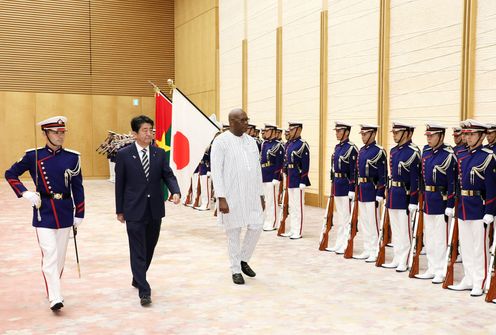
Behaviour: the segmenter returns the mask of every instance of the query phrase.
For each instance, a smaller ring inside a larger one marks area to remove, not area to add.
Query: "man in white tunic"
[[[232,276],[234,284],[244,284],[244,279],[240,271],[250,277],[257,275],[248,264],[260,236],[264,221],[263,212],[265,208],[264,194],[258,148],[255,139],[245,134],[248,124],[248,117],[241,108],[231,110],[229,114],[229,131],[224,132],[215,139],[212,145],[211,158],[211,174],[217,200],[218,212],[218,220],[223,226],[226,232],[228,243],[228,250],[231,264]],[[240,240],[242,227],[248,228],[241,246]]]

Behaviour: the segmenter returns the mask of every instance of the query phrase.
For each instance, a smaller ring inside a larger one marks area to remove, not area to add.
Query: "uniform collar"
[[[301,139],[301,136],[300,136],[296,138],[290,141],[295,142]]]
[[[51,149],[47,144],[45,147],[50,154],[57,154],[59,153],[64,149],[61,147],[58,149],[54,151],[55,150]]]
[[[436,153],[438,152],[446,147],[446,144],[443,143],[443,144],[431,152]]]
[[[341,146],[349,142],[350,141],[348,137],[346,140],[342,141],[340,141],[339,145]]]
[[[376,141],[374,141],[364,147],[366,148],[367,149],[372,146],[375,146],[376,145]]]
[[[399,148],[397,149],[402,149],[404,147],[409,146],[412,142],[412,140],[410,140],[408,141],[402,145],[397,147]]]
[[[470,150],[471,155],[472,154],[476,152],[481,150],[484,146],[483,145],[479,145],[479,146],[475,148]]]

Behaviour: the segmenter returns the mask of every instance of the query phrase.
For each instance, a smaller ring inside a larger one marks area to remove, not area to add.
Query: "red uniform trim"
[[[46,278],[43,271],[43,260],[44,256],[43,251],[40,244],[39,239],[38,233],[37,232],[37,228],[35,228],[36,237],[37,237],[38,244],[40,248],[41,256],[42,254],[41,265],[42,273],[45,285],[46,293],[48,299],[49,296],[48,287],[47,283]]]
[[[300,236],[302,235],[303,219],[303,196],[302,192],[303,192],[300,188],[300,233],[299,231]]]
[[[496,197],[495,197],[491,199],[486,201],[485,205],[486,203],[486,205],[491,203],[495,201],[496,199]]]
[[[55,153],[54,154],[46,157],[42,159],[37,162],[38,170],[40,171],[40,175],[44,185],[47,193],[50,193],[49,189],[44,176],[43,172],[41,168],[41,162],[50,158],[54,157]],[[60,228],[60,224],[58,218],[58,217],[54,203],[54,201],[53,199],[49,199],[51,204],[52,209],[54,213],[54,216],[56,223],[57,228]]]
[[[488,228],[484,227],[484,237],[483,235],[484,243],[484,279],[482,283],[482,287],[480,287],[484,290],[486,279],[487,281],[488,266],[487,257],[488,251],[487,243],[487,229]]]

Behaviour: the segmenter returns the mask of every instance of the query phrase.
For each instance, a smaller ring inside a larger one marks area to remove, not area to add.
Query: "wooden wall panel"
[[[91,73],[89,0],[39,1],[35,2],[26,0],[7,0],[0,2],[0,41],[1,48],[0,57],[0,90],[9,91],[75,92],[88,94],[91,90],[90,71]]]
[[[0,127],[3,135],[0,140],[2,150],[0,157],[0,169],[3,177],[3,172],[23,156],[26,149],[35,148],[34,131],[35,133],[34,122],[35,98],[33,93],[11,93],[3,92],[0,96],[0,115],[2,115],[2,120]]]
[[[175,14],[174,18],[175,26],[176,28],[186,24],[190,21],[210,11],[217,6],[217,0],[202,0],[198,1],[184,0],[175,0],[174,5],[174,10]]]
[[[217,71],[216,58],[217,36],[216,32],[217,12],[215,1],[176,1],[177,6],[175,15],[181,18],[177,23],[175,29],[175,46],[176,86],[194,102],[205,114],[209,115],[216,112],[216,99],[215,95],[216,89]]]
[[[463,20],[463,1],[441,0],[433,2],[428,0],[421,0],[413,2],[406,0],[392,0],[391,5],[391,39],[390,46],[389,119],[411,123],[417,127],[413,137],[414,143],[421,147],[426,143],[424,133],[426,121],[435,121],[450,127],[458,124],[460,108],[463,40],[462,36]],[[389,134],[384,145],[387,150],[395,144]],[[391,128],[391,123],[386,126]]]
[[[165,86],[166,80],[174,77],[174,0],[140,0],[132,1],[110,0],[48,0],[35,2],[26,0],[6,0],[0,2],[0,44],[2,48],[0,55],[0,90],[7,91],[124,95],[153,96],[148,79],[161,86]]]

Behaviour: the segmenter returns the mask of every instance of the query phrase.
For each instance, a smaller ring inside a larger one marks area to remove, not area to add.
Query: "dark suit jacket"
[[[149,158],[150,164],[149,177],[149,181],[147,181],[137,149],[134,143],[122,149],[117,153],[115,169],[115,189],[116,211],[117,214],[123,213],[126,221],[138,221],[142,219],[147,208],[147,201],[150,200],[152,219],[159,219],[165,216],[164,195],[163,182],[172,194],[180,194],[180,190],[175,176],[166,161],[166,154],[164,149],[149,145]]]

